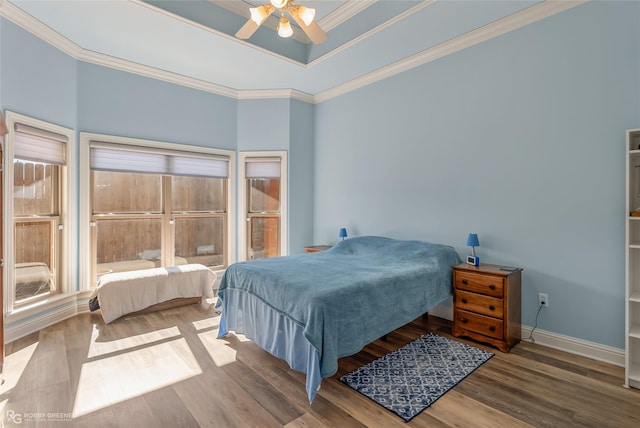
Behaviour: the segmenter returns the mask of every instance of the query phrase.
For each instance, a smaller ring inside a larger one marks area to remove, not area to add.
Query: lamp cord
[[[528,340],[531,340],[532,343],[535,343],[535,338],[533,337],[533,333],[537,327],[538,321],[538,317],[541,310],[543,306],[541,305],[540,304],[538,310],[536,314],[534,326],[529,335]]]

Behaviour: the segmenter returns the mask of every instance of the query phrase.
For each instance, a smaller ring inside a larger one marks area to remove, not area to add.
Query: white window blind
[[[65,165],[66,161],[66,149],[67,137],[61,134],[56,133],[36,128],[21,124],[15,124],[14,147],[14,158],[16,159],[60,165]]]
[[[191,153],[143,147],[119,145],[104,143],[96,143],[92,142],[90,152],[90,162],[92,170],[119,172],[152,173],[167,175],[196,176],[214,178],[228,178],[229,172],[229,157],[197,153]]]
[[[245,172],[246,178],[279,178],[280,176],[281,163],[280,158],[247,158],[245,161]]]

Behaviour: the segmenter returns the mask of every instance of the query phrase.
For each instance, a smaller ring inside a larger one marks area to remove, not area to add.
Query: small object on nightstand
[[[475,247],[480,245],[479,242],[478,237],[476,233],[469,233],[467,241],[467,246],[472,247],[472,255],[467,256],[466,262],[470,265],[477,266],[479,265],[479,257],[475,253]]]
[[[463,336],[498,347],[503,352],[509,352],[521,339],[521,267],[511,271],[503,270],[504,266],[487,264],[481,264],[477,266],[471,266],[467,264],[460,264],[453,267],[454,307],[454,319],[452,329],[452,335],[456,337]]]
[[[306,252],[308,253],[319,252],[327,250],[333,247],[329,245],[315,245],[313,246],[306,246],[304,247]]]

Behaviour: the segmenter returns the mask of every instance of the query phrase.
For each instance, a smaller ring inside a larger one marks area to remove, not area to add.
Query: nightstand
[[[482,264],[475,266],[464,264],[453,266],[454,320],[451,334],[456,337],[465,336],[480,342],[490,343],[498,348],[503,352],[507,352],[521,340],[521,275],[522,269],[518,268],[513,271],[502,271],[500,265]]]
[[[316,245],[314,246],[306,246],[304,247],[306,252],[308,253],[319,252],[327,250],[333,247],[329,245]]]

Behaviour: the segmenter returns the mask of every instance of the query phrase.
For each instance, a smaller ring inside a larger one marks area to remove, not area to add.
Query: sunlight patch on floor
[[[38,342],[33,344],[11,354],[5,357],[5,360],[3,368],[3,374],[4,382],[0,388],[0,393],[4,393],[16,387],[21,377],[32,358],[38,346]]]
[[[149,344],[182,335],[177,327],[173,327],[155,330],[150,332],[138,335],[125,337],[120,339],[110,340],[105,340],[100,338],[100,332],[97,326],[94,324],[87,357],[91,358],[115,352],[129,349]]]
[[[208,331],[197,334],[202,343],[214,362],[219,367],[221,367],[236,361],[236,351],[229,346],[229,342],[223,339],[217,339],[217,332]]]
[[[200,374],[202,371],[185,339],[179,339],[105,358],[83,364],[80,375],[77,392],[73,409],[73,417],[75,418],[129,399]]]
[[[217,317],[209,318],[204,319],[192,322],[192,324],[194,327],[196,331],[198,331],[206,329],[218,328],[219,326],[220,317],[218,315]]]

